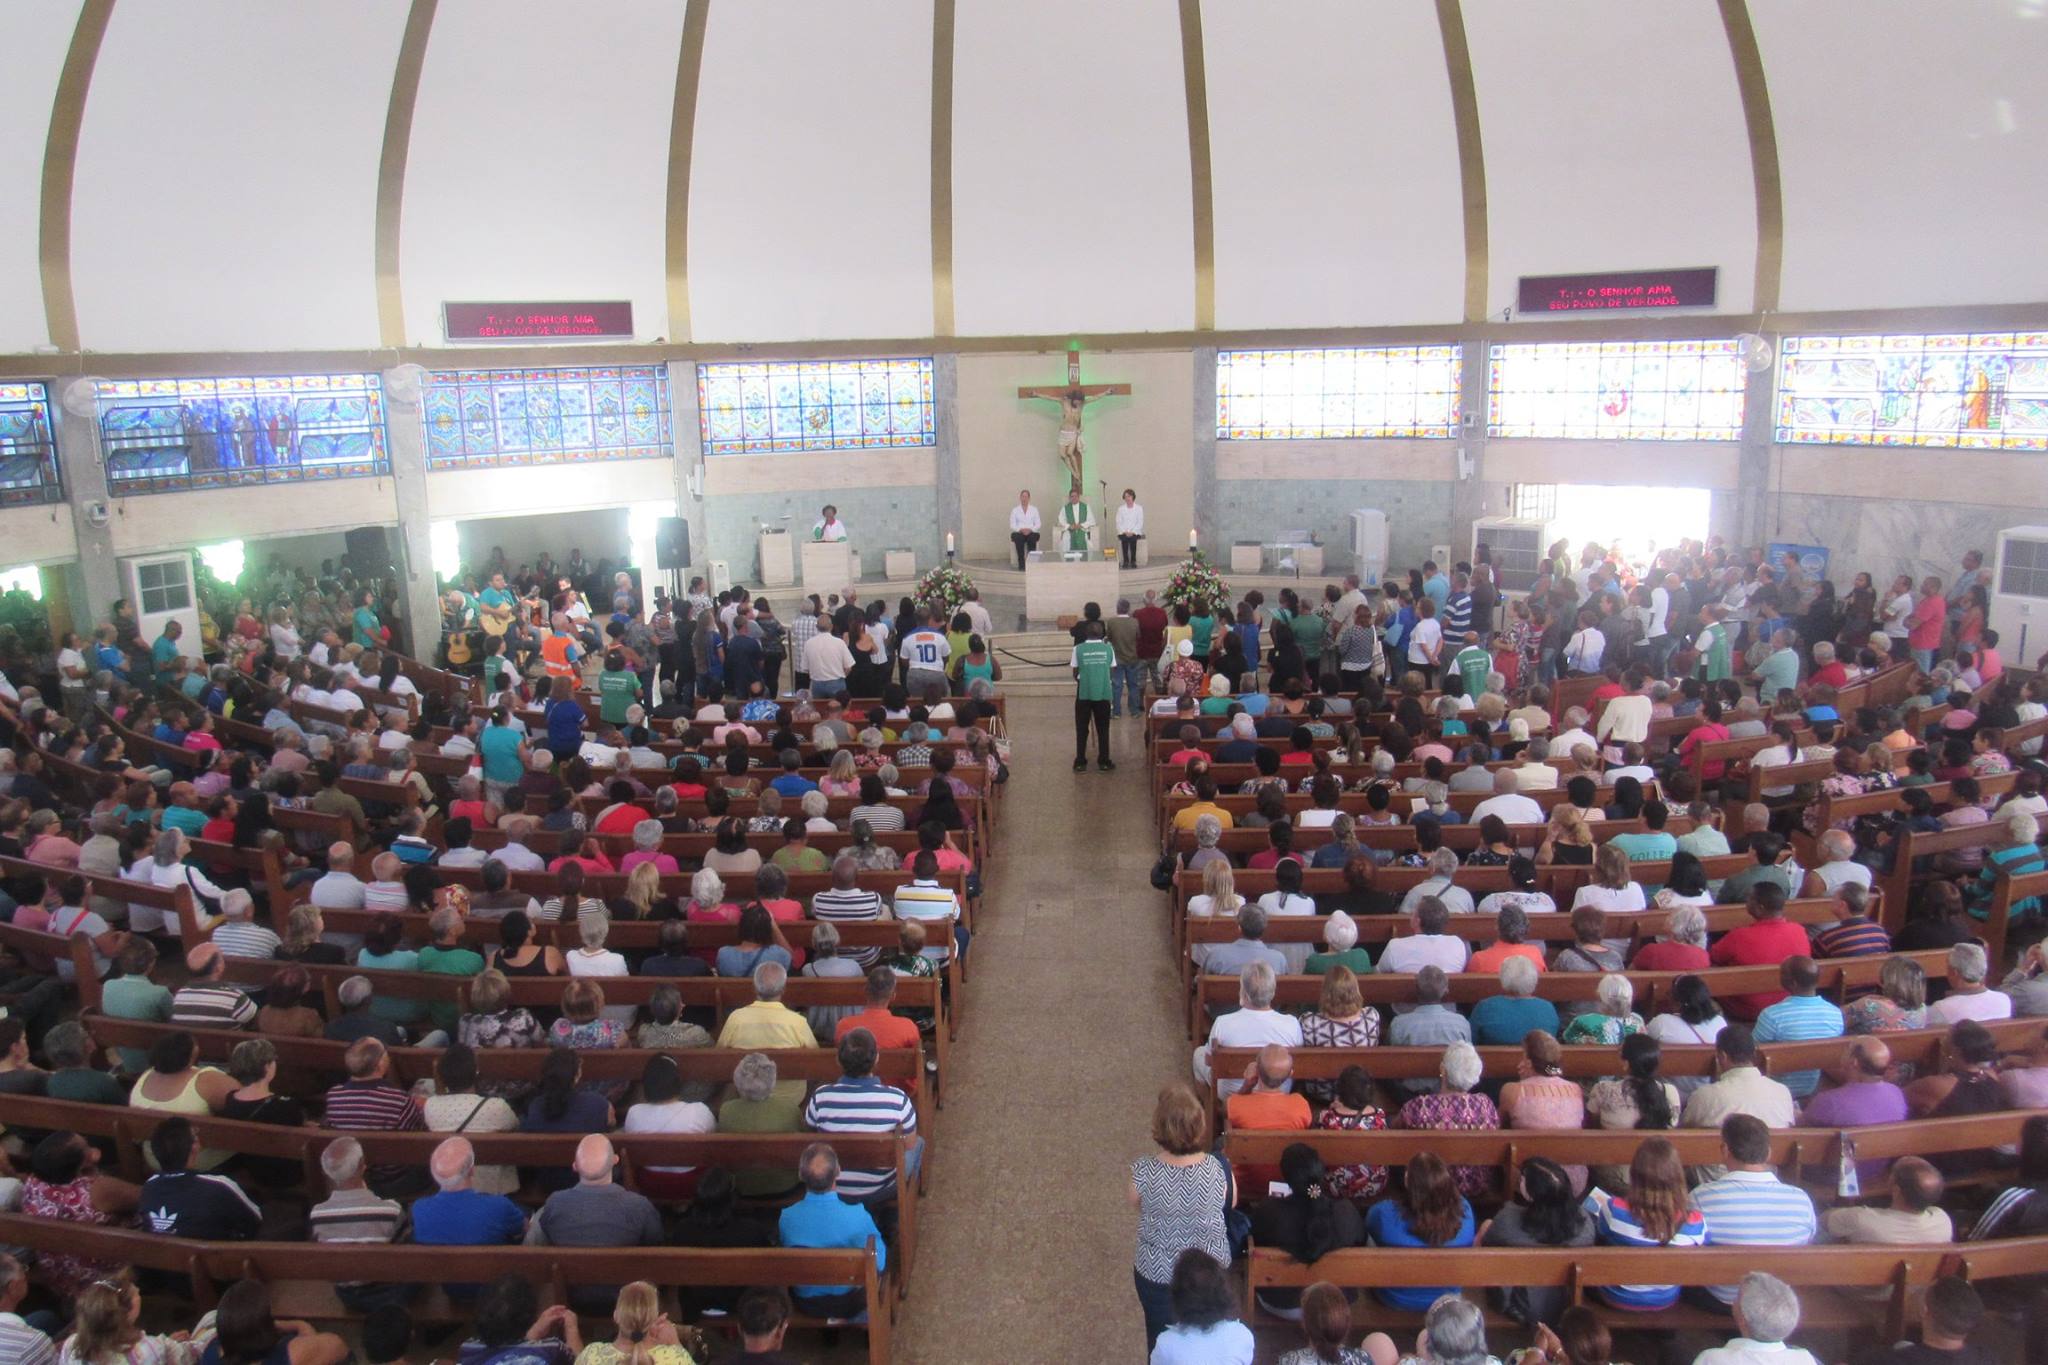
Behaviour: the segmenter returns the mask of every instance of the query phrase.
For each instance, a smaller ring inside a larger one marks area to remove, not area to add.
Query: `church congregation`
[[[2020,243],[2048,209],[2048,23],[2039,3],[1062,0],[353,0],[50,0],[0,8],[17,208],[0,212],[0,1365],[2003,1365],[2048,1360],[2048,263]]]

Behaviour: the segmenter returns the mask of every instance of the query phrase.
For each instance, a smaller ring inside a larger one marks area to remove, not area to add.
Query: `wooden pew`
[[[2048,897],[2048,871],[2021,876],[2001,873],[1994,885],[1981,935],[1986,945],[1988,958],[1995,974],[2002,972],[2006,940],[2012,917],[2011,908],[2014,903],[2032,897]]]
[[[1778,966],[1710,967],[1696,972],[1624,972],[1634,990],[1634,1010],[1646,1018],[1657,1011],[1680,975],[1702,976],[1716,997],[1774,992],[1780,987]],[[1913,953],[1818,960],[1821,994],[1838,1001],[1845,990],[1873,988],[1889,955],[1913,958],[1932,977],[1945,969],[1947,950],[1927,950]],[[1239,997],[1238,976],[1202,975],[1197,978],[1189,1009],[1189,1037],[1197,1042],[1204,1036],[1201,1023],[1206,1015],[1236,1010]],[[1590,1000],[1601,974],[1581,972],[1547,972],[1540,974],[1533,996],[1554,1001]],[[1358,979],[1361,993],[1367,1005],[1410,1003],[1415,999],[1415,976],[1374,973]],[[1292,1013],[1316,1007],[1324,980],[1319,976],[1279,975],[1273,1008]],[[1446,1004],[1468,1006],[1500,993],[1497,973],[1450,973]]]
[[[820,1284],[862,1289],[867,1303],[865,1321],[847,1324],[867,1331],[869,1365],[888,1365],[896,1295],[884,1274],[877,1273],[871,1249],[772,1249],[481,1247],[394,1245],[367,1248],[350,1244],[214,1242],[167,1238],[140,1231],[3,1214],[0,1229],[9,1243],[52,1253],[62,1252],[189,1276],[196,1308],[212,1309],[225,1286],[261,1268],[277,1315],[334,1323],[354,1320],[334,1296],[333,1283],[363,1278],[367,1268],[380,1283],[487,1283],[510,1273],[547,1286],[552,1301],[562,1302],[571,1286],[614,1286],[643,1278],[660,1285],[728,1286]],[[474,1313],[474,1304],[452,1305],[440,1294],[430,1294],[409,1304],[413,1316],[434,1321],[466,1322]],[[817,1319],[797,1318],[800,1326],[823,1326]]]
[[[133,905],[144,905],[160,910],[168,922],[184,924],[193,920],[193,902],[190,888],[183,885],[166,890],[153,885],[134,882],[117,875],[92,873],[16,858],[0,856],[0,875],[36,875],[56,884],[75,876],[82,879],[91,893]],[[192,946],[194,939],[186,942],[186,948]]]

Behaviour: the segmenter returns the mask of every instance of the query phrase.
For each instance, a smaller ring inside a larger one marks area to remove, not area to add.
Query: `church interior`
[[[0,1365],[699,1365],[729,1361],[1853,1365],[2048,1360],[2048,256],[2012,236],[2048,216],[2048,4],[2040,0],[1291,0],[301,0],[22,0],[0,7],[0,164],[21,193],[0,198]]]

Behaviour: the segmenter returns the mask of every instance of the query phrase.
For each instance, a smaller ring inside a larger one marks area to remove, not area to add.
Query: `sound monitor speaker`
[[[680,570],[688,568],[691,561],[689,527],[686,519],[678,517],[660,518],[657,530],[657,568],[664,570]]]
[[[345,558],[359,574],[379,573],[388,569],[396,562],[388,529],[380,526],[350,528],[345,533]]]

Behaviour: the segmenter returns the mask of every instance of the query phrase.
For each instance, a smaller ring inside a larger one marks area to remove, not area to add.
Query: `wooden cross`
[[[1133,392],[1129,384],[1107,384],[1083,385],[1080,381],[1080,347],[1074,346],[1068,351],[1067,382],[1060,386],[1020,386],[1016,392],[1020,398],[1046,399],[1060,404],[1062,411],[1058,444],[1059,454],[1069,473],[1072,489],[1081,489],[1083,444],[1082,435],[1083,411],[1090,400],[1111,396],[1127,396]]]

